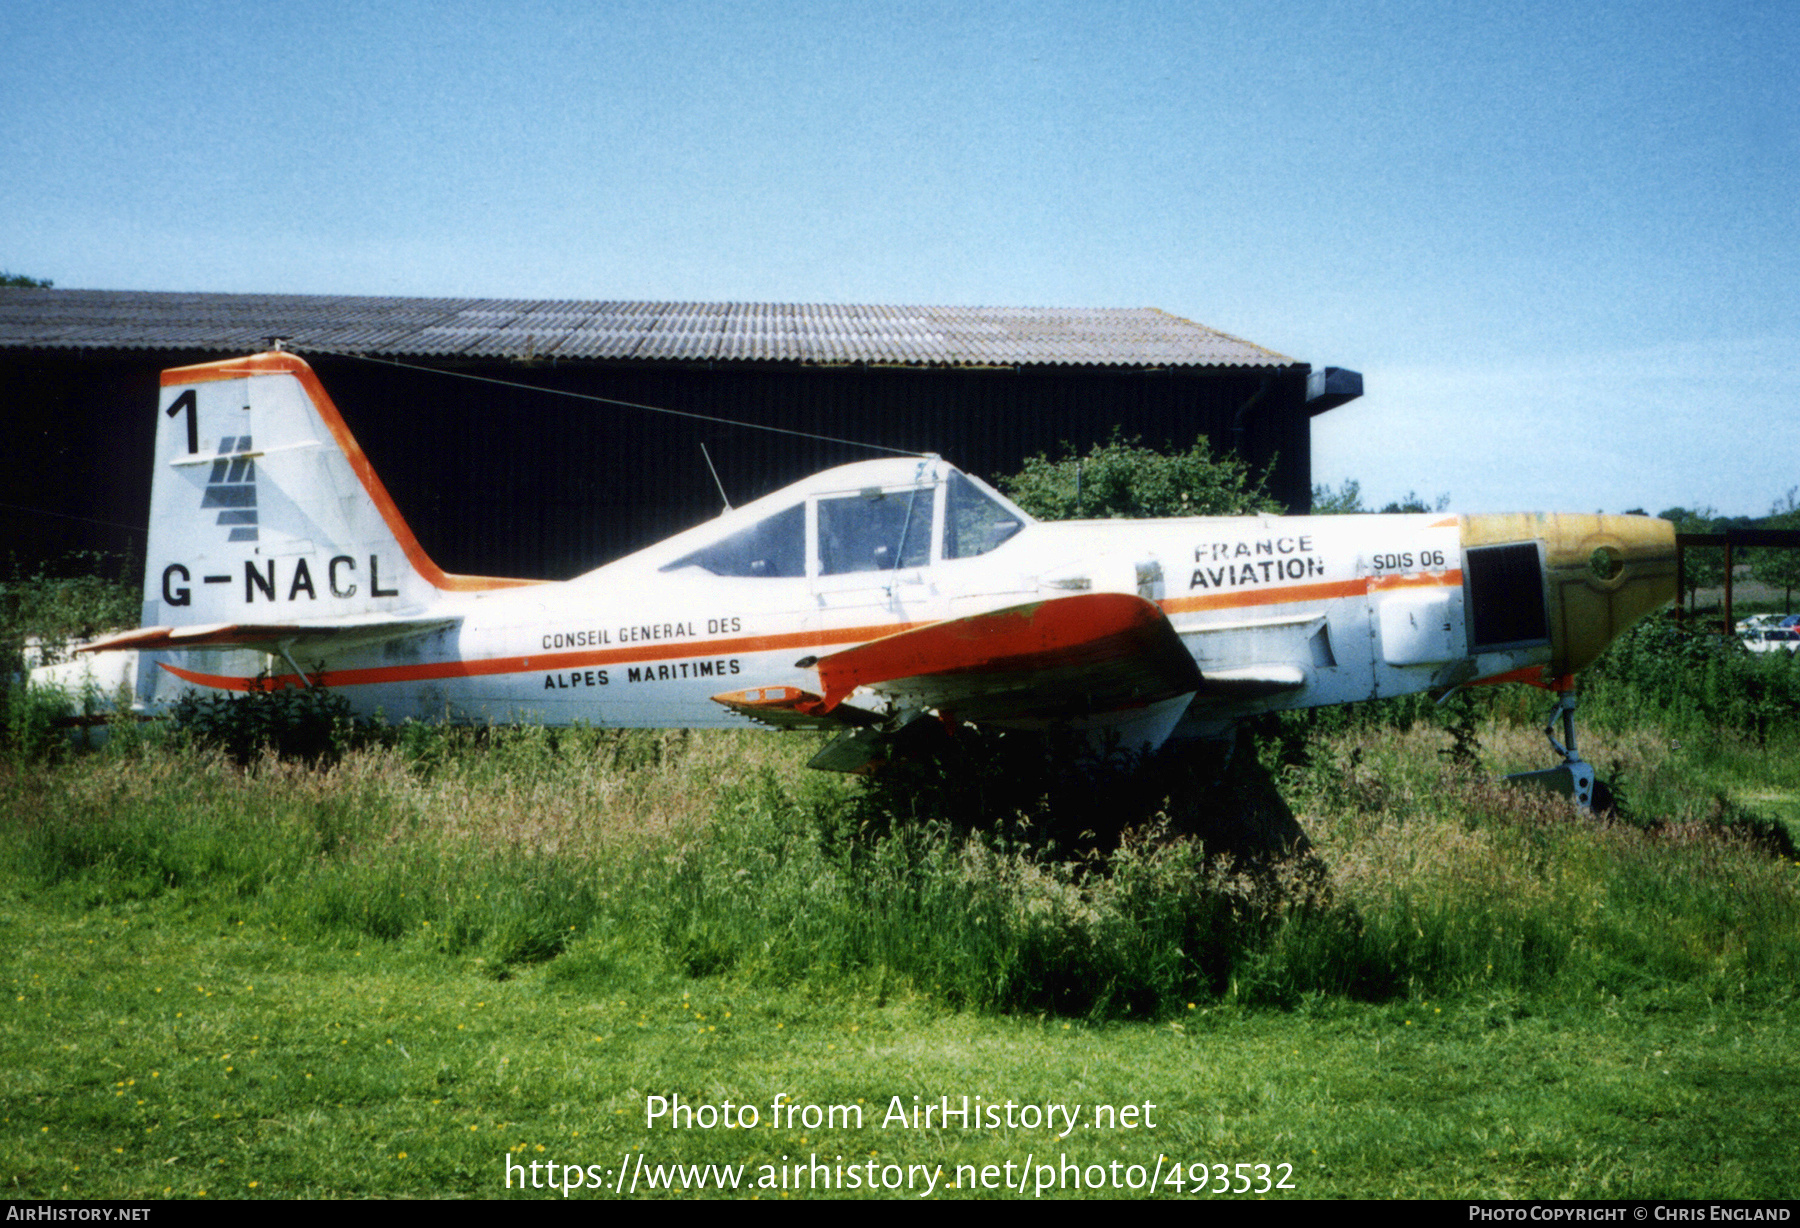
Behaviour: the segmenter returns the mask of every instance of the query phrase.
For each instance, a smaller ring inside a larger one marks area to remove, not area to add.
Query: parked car
[[[1800,652],[1800,627],[1777,627],[1765,629],[1746,640],[1746,646],[1750,651],[1762,653],[1777,651]]]

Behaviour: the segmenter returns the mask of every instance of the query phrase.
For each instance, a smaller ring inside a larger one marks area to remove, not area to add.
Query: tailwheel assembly
[[[1563,759],[1558,766],[1537,771],[1511,774],[1502,778],[1504,782],[1527,785],[1568,797],[1582,810],[1603,811],[1613,808],[1612,790],[1598,778],[1593,765],[1584,760],[1577,751],[1575,727],[1576,696],[1572,677],[1563,677],[1556,686],[1557,700],[1546,721],[1544,731],[1550,745]],[[1558,738],[1559,724],[1562,737]]]

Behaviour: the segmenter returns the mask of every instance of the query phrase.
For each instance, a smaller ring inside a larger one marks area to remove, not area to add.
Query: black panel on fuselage
[[[1465,568],[1469,586],[1471,648],[1477,652],[1549,641],[1549,631],[1542,568],[1538,542],[1476,547],[1467,550]]]

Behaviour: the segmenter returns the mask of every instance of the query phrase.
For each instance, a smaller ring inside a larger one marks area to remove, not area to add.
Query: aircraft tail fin
[[[276,352],[168,370],[162,375],[146,563],[144,627],[223,623],[284,623],[317,619],[421,614],[443,593],[513,586],[527,581],[448,575],[422,550],[308,363],[292,353]]]

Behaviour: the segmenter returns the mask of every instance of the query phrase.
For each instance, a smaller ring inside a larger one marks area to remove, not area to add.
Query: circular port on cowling
[[[1619,551],[1609,546],[1599,546],[1592,551],[1589,560],[1590,569],[1595,578],[1603,582],[1615,581],[1623,571],[1623,560]]]

